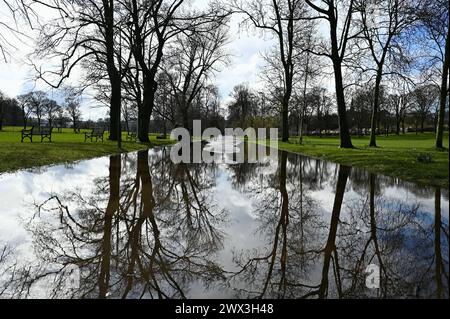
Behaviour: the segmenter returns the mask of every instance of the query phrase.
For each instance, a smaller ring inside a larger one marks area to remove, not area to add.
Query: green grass
[[[104,142],[84,142],[84,130],[79,134],[75,134],[72,129],[64,129],[62,133],[53,133],[52,137],[53,143],[45,142],[40,144],[40,138],[36,137],[35,143],[30,143],[28,139],[23,143],[21,143],[21,127],[5,127],[0,133],[0,174],[4,172],[31,168],[44,165],[59,164],[98,157],[126,152],[149,149],[154,146],[172,144],[171,140],[158,140],[155,134],[150,134],[151,144],[146,144],[135,142],[125,142],[126,134],[124,134],[124,140],[121,151],[118,148],[116,142],[106,140],[106,133]]]
[[[434,134],[426,133],[424,134],[409,134],[398,136],[378,137],[378,148],[368,148],[369,141],[368,137],[353,137],[353,143],[356,149],[339,149],[339,138],[329,137],[306,137],[303,145],[298,145],[298,139],[292,138],[289,143],[279,142],[279,149],[326,160],[346,165],[364,168],[371,172],[400,178],[404,180],[426,185],[449,188],[449,154],[448,150],[449,142],[448,134],[445,135],[445,141],[446,150],[437,150],[433,147],[435,138]],[[428,163],[420,160],[421,156],[426,158],[431,156],[432,161]]]
[[[409,134],[398,136],[378,137],[379,148],[368,148],[369,141],[367,137],[353,137],[353,143],[356,149],[339,149],[339,138],[330,138],[306,137],[303,145],[298,145],[298,139],[292,138],[290,143],[279,143],[280,149],[351,166],[362,167],[371,172],[400,178],[404,180],[426,185],[430,185],[449,188],[449,154],[448,150],[449,142],[448,134],[445,135],[445,145],[448,149],[440,151],[434,148],[434,134],[428,133],[424,134]],[[155,133],[150,135],[151,144],[144,144],[133,142],[123,142],[122,150],[118,150],[116,142],[107,141],[103,142],[84,143],[84,133],[76,134],[71,129],[66,129],[61,133],[53,133],[53,143],[28,142],[20,143],[22,127],[6,127],[0,134],[0,173],[39,166],[64,163],[114,154],[147,149],[154,146],[172,144],[171,140],[158,140]],[[431,158],[431,162],[421,161],[420,158]]]

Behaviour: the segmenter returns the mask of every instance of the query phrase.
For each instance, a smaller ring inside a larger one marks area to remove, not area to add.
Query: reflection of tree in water
[[[368,182],[369,188],[365,195],[349,204],[349,214],[341,226],[339,248],[341,252],[340,266],[343,270],[341,281],[346,283],[348,287],[338,296],[347,297],[371,297],[376,296],[385,298],[392,297],[443,297],[435,290],[440,284],[430,274],[430,270],[436,262],[441,265],[445,263],[440,255],[445,253],[444,259],[448,260],[448,230],[446,236],[442,236],[436,230],[435,223],[441,224],[439,229],[448,229],[448,225],[444,226],[440,221],[441,209],[436,209],[434,216],[421,210],[420,205],[382,197],[378,177],[370,173]],[[371,292],[365,286],[366,275],[364,271],[369,264],[379,265],[381,272],[381,286],[379,291]],[[438,272],[448,276],[448,261]],[[441,195],[435,198],[436,206],[440,201]],[[444,289],[448,296],[448,284]],[[440,245],[435,245],[435,239]]]
[[[267,248],[257,252],[244,252],[236,254],[235,260],[240,269],[231,279],[232,285],[245,282],[245,287],[239,286],[238,291],[240,297],[276,297],[283,298],[296,297],[297,289],[296,285],[299,279],[307,278],[309,270],[307,250],[312,249],[308,243],[316,240],[317,228],[322,226],[316,222],[318,213],[312,209],[316,203],[307,195],[310,190],[302,181],[302,173],[310,179],[313,174],[308,169],[306,174],[302,161],[298,162],[294,160],[288,164],[288,155],[285,151],[280,156],[279,168],[277,173],[267,177],[262,185],[259,181],[247,181],[247,193],[254,198],[257,205],[255,213],[261,223],[259,232],[264,233],[268,239]],[[301,172],[299,177],[294,171]]]
[[[218,211],[209,200],[207,193],[212,184],[211,167],[198,166],[174,165],[163,153],[153,152],[150,160],[147,151],[138,154],[137,170],[128,170],[135,164],[126,156],[123,161],[117,156],[111,156],[109,177],[96,180],[97,188],[87,196],[79,192],[52,197],[40,207],[38,212],[28,225],[38,258],[35,263],[9,281],[7,294],[16,298],[28,296],[32,287],[47,278],[52,281],[51,297],[150,298],[185,298],[192,283],[199,281],[206,283],[223,280],[223,271],[214,261],[214,254],[222,245],[222,235],[217,229],[226,218],[225,211]],[[67,291],[58,290],[66,284],[67,270],[74,265],[81,270],[80,288]],[[64,203],[78,203],[78,209],[70,208]]]
[[[303,169],[292,170],[292,165],[286,167],[286,155],[283,153],[276,177],[260,188],[269,187],[267,192],[261,191],[262,200],[257,200],[261,205],[256,212],[261,224],[261,228],[268,236],[268,250],[262,249],[255,252],[242,252],[235,257],[239,269],[232,278],[234,282],[246,282],[245,288],[238,289],[241,297],[280,298],[316,297],[321,298],[400,297],[448,297],[448,226],[442,221],[440,203],[441,194],[436,193],[436,205],[435,216],[428,216],[420,210],[419,205],[383,198],[377,177],[368,174],[364,188],[358,188],[359,199],[343,202],[349,179],[352,175],[352,187],[363,186],[364,175],[352,174],[350,168],[340,167],[337,175],[335,198],[330,220],[319,211],[319,207],[308,195],[309,189],[293,183],[294,176],[301,181],[305,180]],[[371,264],[379,265],[381,272],[380,290],[366,289],[366,267]]]
[[[278,170],[267,173],[267,166],[254,164],[230,166],[232,182],[251,198],[255,209],[253,213],[259,224],[258,233],[265,239],[260,248],[235,252],[235,260],[238,270],[232,274],[226,273],[214,262],[217,252],[222,248],[223,234],[219,231],[227,221],[226,212],[220,210],[213,204],[212,191],[218,172],[214,165],[174,165],[162,149],[158,152],[140,153],[137,159],[133,156],[111,157],[109,176],[96,180],[96,188],[55,195],[42,205],[28,225],[37,258],[24,265],[13,246],[0,245],[0,284],[0,297],[30,297],[39,289],[49,292],[51,297],[178,298],[189,296],[190,289],[198,282],[218,288],[226,279],[240,297],[281,298],[448,297],[448,218],[441,206],[441,197],[448,196],[448,190],[434,189],[435,207],[434,214],[414,203],[385,197],[383,190],[396,184],[394,180],[281,152]],[[381,286],[379,290],[366,289],[366,266],[376,264],[381,268]],[[335,190],[333,208],[326,212],[320,202],[313,199],[313,193],[330,186]],[[81,270],[81,284],[78,289],[67,284],[75,265]],[[356,194],[344,201],[344,196],[350,189]]]

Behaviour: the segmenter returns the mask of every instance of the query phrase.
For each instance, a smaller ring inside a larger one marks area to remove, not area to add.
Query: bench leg
[[[32,135],[22,135],[21,143],[23,143],[24,142],[26,138],[30,139],[31,143],[33,142],[32,139]]]

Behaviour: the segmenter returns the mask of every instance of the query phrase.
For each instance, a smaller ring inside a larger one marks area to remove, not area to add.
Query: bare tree
[[[298,0],[276,0],[258,1],[252,0],[245,4],[237,1],[233,1],[233,7],[239,12],[245,14],[244,24],[251,25],[256,28],[274,35],[277,41],[277,49],[283,69],[283,90],[281,104],[282,132],[282,142],[289,142],[289,107],[293,90],[293,82],[295,69],[294,56],[293,57],[295,43],[294,42],[298,29],[299,21],[303,20],[306,14],[304,1]]]
[[[208,32],[183,34],[177,35],[177,40],[173,45],[164,64],[164,71],[167,75],[168,81],[172,89],[177,107],[182,119],[182,123],[185,129],[190,129],[189,120],[189,115],[194,101],[205,87],[209,78],[216,72],[219,65],[227,63],[228,55],[224,48],[228,40],[227,30],[222,27],[222,21],[212,22]]]
[[[420,132],[424,134],[425,123],[433,107],[437,103],[439,92],[439,90],[437,86],[430,84],[428,85],[420,86],[413,91],[413,96],[414,100],[413,104],[413,108],[416,114],[417,121],[420,125]]]
[[[376,139],[377,133],[378,116],[380,108],[380,94],[383,77],[386,73],[392,73],[394,70],[387,70],[387,64],[389,59],[395,67],[395,59],[400,60],[403,55],[404,50],[402,44],[397,40],[407,28],[412,25],[413,17],[409,0],[384,0],[380,1],[370,0],[358,0],[358,9],[361,17],[357,22],[363,31],[363,38],[371,57],[373,67],[369,66],[366,71],[373,71],[375,75],[374,93],[371,127],[370,147],[377,147]]]
[[[301,89],[302,93],[302,98],[301,109],[299,113],[300,120],[299,127],[299,143],[302,144],[303,142],[304,122],[304,118],[307,111],[307,98],[308,88],[321,71],[322,67],[320,60],[317,60],[318,56],[311,54],[311,50],[314,48],[316,40],[314,37],[314,32],[316,29],[314,24],[310,24],[302,34],[304,37],[304,43],[299,44],[305,48],[304,53],[297,55],[298,63],[302,66],[301,75],[303,84]]]
[[[234,87],[231,96],[233,100],[228,106],[228,120],[231,121],[232,125],[239,126],[243,128],[247,126],[247,122],[250,116],[254,115],[256,111],[255,95],[250,89],[247,84],[239,84]]]
[[[436,68],[440,69],[435,73],[441,73],[440,82],[440,100],[437,125],[436,139],[435,148],[443,148],[443,137],[445,128],[444,126],[449,88],[449,84],[448,79],[449,75],[450,51],[449,28],[449,5],[448,1],[440,0],[430,2],[423,2],[417,11],[418,18],[419,18],[423,27],[419,29],[419,35],[426,40],[420,42],[426,45],[425,49],[429,56],[429,62],[425,67],[430,70]]]
[[[115,16],[122,12],[118,6],[120,2],[112,0],[91,0],[87,1],[69,0],[54,0],[48,1],[28,0],[28,8],[30,12],[36,12],[42,6],[56,14],[57,18],[45,26],[40,27],[41,36],[39,46],[35,54],[40,57],[51,54],[61,59],[61,64],[57,70],[43,70],[39,67],[35,67],[39,78],[43,80],[52,87],[59,88],[66,79],[70,77],[76,67],[83,63],[89,65],[89,60],[105,66],[110,88],[110,140],[119,140],[120,134],[121,90],[122,76],[121,72],[122,58],[121,49],[118,43],[125,19]],[[51,80],[54,76],[58,77],[55,83]]]
[[[19,102],[20,107],[22,111],[22,117],[23,121],[24,129],[27,129],[28,120],[32,112],[31,102],[32,100],[32,92],[26,94],[24,94],[17,97],[17,99]]]
[[[38,126],[41,126],[41,122],[45,112],[45,106],[47,98],[47,94],[42,91],[36,91],[21,95],[18,98],[22,111],[23,115],[24,125],[25,129],[27,127],[27,123],[30,115],[34,115],[36,117]]]
[[[353,38],[358,34],[351,34],[352,21],[355,10],[355,0],[346,1],[338,0],[322,0],[319,5],[310,0],[305,0],[308,5],[317,13],[312,19],[323,19],[329,22],[331,48],[325,52],[313,52],[316,54],[328,57],[332,60],[335,79],[337,110],[339,118],[340,144],[340,148],[353,148],[347,117],[347,112],[342,69],[343,61],[345,57],[349,42]],[[339,21],[343,21],[343,26],[340,25]],[[323,3],[326,7],[322,7]]]
[[[135,89],[141,91],[142,101],[138,110],[138,137],[141,142],[149,142],[149,127],[150,121],[155,105],[155,98],[158,87],[157,78],[163,60],[164,52],[166,45],[181,33],[196,29],[199,30],[202,25],[207,24],[212,20],[217,21],[220,17],[224,18],[228,14],[223,14],[221,9],[217,6],[212,6],[208,12],[194,12],[183,8],[184,0],[175,0],[165,1],[161,0],[151,1],[143,1],[131,0],[124,5],[130,19],[131,35],[131,48],[136,64],[136,74],[135,79],[140,78],[141,83],[141,87]]]
[[[61,108],[61,106],[55,101],[51,99],[46,99],[44,102],[44,111],[46,115],[50,128],[51,126],[52,128],[55,123],[56,118],[57,120],[58,113]]]
[[[73,125],[74,132],[77,132],[79,128],[78,125],[82,115],[80,107],[81,106],[79,94],[74,90],[71,88],[67,88],[66,91],[65,106],[67,113],[71,120]]]

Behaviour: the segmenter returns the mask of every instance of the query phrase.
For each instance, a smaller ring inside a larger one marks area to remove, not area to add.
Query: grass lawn
[[[124,133],[124,141],[122,146],[122,150],[118,150],[116,142],[111,142],[106,139],[108,134],[105,134],[105,142],[84,142],[84,130],[80,134],[76,134],[70,129],[64,129],[62,133],[52,133],[52,143],[46,142],[40,144],[40,137],[34,137],[37,139],[31,144],[28,139],[23,143],[21,143],[21,127],[4,127],[3,131],[0,131],[0,173],[22,169],[32,168],[38,166],[71,162],[83,159],[87,159],[119,153],[148,149],[154,146],[170,144],[171,140],[158,140],[155,133],[150,135],[151,144],[144,144],[136,142],[125,142],[126,135]]]
[[[448,132],[445,136],[445,144],[446,150],[440,151],[434,148],[435,135],[430,133],[416,135],[412,134],[386,137],[382,136],[378,137],[378,148],[369,148],[369,137],[353,137],[353,143],[356,149],[339,149],[339,138],[329,137],[306,137],[303,145],[298,145],[298,139],[292,138],[289,143],[278,142],[280,149],[351,166],[355,166],[364,168],[371,172],[400,178],[407,181],[447,188],[449,187],[449,143]],[[431,157],[431,162],[423,161],[419,157]]]

